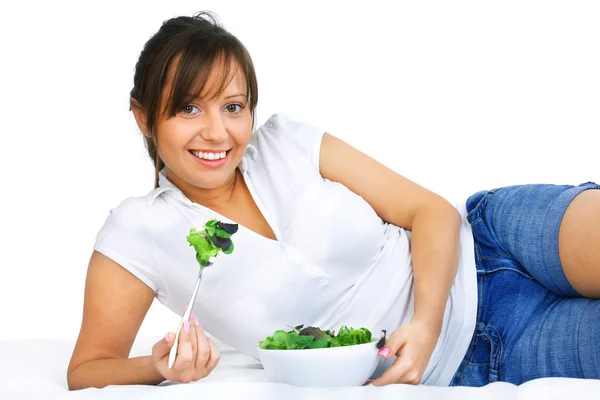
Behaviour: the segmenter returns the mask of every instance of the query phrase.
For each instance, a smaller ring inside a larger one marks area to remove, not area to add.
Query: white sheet
[[[485,400],[502,399],[597,399],[600,392],[600,380],[584,380],[557,378],[539,379],[519,386],[503,383],[494,383],[482,388],[448,388],[404,385],[392,385],[384,387],[349,387],[332,389],[320,388],[306,388],[267,382],[262,366],[255,360],[217,341],[222,354],[220,363],[210,376],[203,380],[189,384],[164,383],[158,386],[113,386],[101,389],[91,389],[69,392],[66,383],[66,369],[75,341],[39,339],[16,341],[0,341],[0,399],[109,399],[113,400],[130,399],[256,399],[309,399],[332,398],[355,399],[400,399],[404,400],[445,399]],[[136,340],[131,356],[147,355],[158,337],[149,337]]]

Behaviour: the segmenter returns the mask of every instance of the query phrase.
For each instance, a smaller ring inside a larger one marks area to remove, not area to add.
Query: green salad
[[[323,330],[317,327],[310,326],[305,328],[303,324],[295,327],[289,326],[292,330],[288,331],[278,330],[271,336],[267,336],[264,341],[259,342],[259,348],[269,350],[287,350],[324,348],[348,346],[362,344],[371,342],[372,336],[371,332],[366,328],[355,329],[342,324],[336,335],[335,331]],[[383,337],[377,342],[377,348],[382,348],[385,342],[386,331],[382,329]]]
[[[232,235],[238,231],[238,224],[230,224],[221,222],[215,219],[210,219],[205,225],[203,230],[199,231],[192,227],[186,239],[191,246],[193,246],[196,252],[196,258],[202,269],[211,265],[210,259],[217,256],[221,252],[225,254],[231,254],[234,249],[234,245],[231,239]]]

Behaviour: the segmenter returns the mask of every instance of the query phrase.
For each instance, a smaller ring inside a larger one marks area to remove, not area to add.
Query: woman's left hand
[[[409,322],[401,326],[393,332],[379,352],[381,356],[388,358],[395,354],[397,358],[391,366],[378,378],[368,383],[376,386],[380,386],[395,383],[419,384],[435,347],[439,335],[423,321],[413,319]]]

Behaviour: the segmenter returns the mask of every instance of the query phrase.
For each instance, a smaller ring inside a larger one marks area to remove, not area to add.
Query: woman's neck
[[[179,188],[188,199],[195,203],[199,204],[216,211],[235,201],[236,195],[241,186],[240,184],[243,180],[240,175],[241,173],[237,167],[231,177],[220,187],[208,189],[204,188],[199,188],[190,184],[167,170],[165,172],[169,181]]]

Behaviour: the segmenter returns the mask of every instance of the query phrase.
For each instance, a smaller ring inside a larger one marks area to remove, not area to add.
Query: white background
[[[409,1],[393,5],[389,1],[347,2],[306,1],[296,2],[223,1],[121,1],[107,6],[105,2],[24,2],[20,5],[0,6],[0,158],[2,177],[0,204],[0,339],[36,337],[75,338],[79,332],[86,268],[97,231],[112,208],[127,196],[146,194],[153,186],[153,170],[128,107],[134,64],[146,40],[169,18],[208,9],[216,12],[226,27],[247,46],[257,69],[259,84],[258,123],[262,124],[272,113],[281,112],[315,123],[416,182],[454,201],[475,191],[505,185],[528,183],[576,184],[590,180],[600,182],[600,160],[597,147],[600,124],[600,4],[595,1]],[[155,301],[141,329],[141,334],[158,335],[175,328],[179,318]]]

